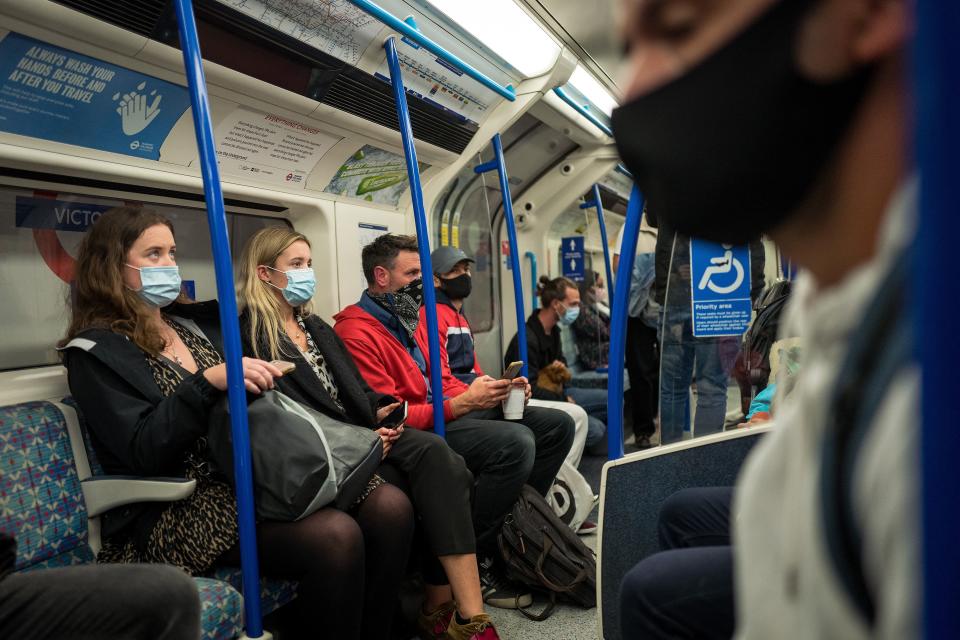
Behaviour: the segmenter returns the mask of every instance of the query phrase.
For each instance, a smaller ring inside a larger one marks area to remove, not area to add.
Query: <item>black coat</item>
[[[64,350],[64,362],[67,368],[70,391],[86,424],[94,450],[105,473],[116,475],[183,477],[184,453],[199,438],[207,434],[209,411],[223,394],[209,383],[200,371],[185,378],[172,395],[164,397],[154,380],[152,371],[143,351],[126,336],[104,329],[89,329],[80,333]],[[106,514],[103,520],[103,537],[112,537],[121,533],[142,537],[148,535],[164,506],[161,502],[122,506]],[[191,321],[204,333],[218,351],[222,351],[218,306],[216,301],[194,304],[175,304],[165,309],[166,313]]]
[[[310,364],[304,359],[299,350],[285,335],[279,338],[284,341],[281,359],[293,362],[296,366],[295,370],[276,381],[277,388],[287,396],[335,419],[363,426],[375,427],[377,408],[398,401],[391,396],[373,391],[361,375],[344,344],[329,325],[315,314],[304,319],[304,324],[314,343],[323,355],[338,390],[338,397],[345,410],[340,410],[329,394],[323,387]],[[253,358],[254,351],[250,341],[248,316],[245,312],[240,319],[244,354]],[[259,348],[261,354],[268,353],[266,341],[261,338]]]
[[[565,401],[565,395],[561,393],[555,393],[536,384],[539,370],[557,360],[566,364],[562,349],[559,327],[555,326],[551,334],[547,335],[539,319],[539,310],[535,310],[527,319],[525,327],[527,339],[528,360],[527,364],[529,381],[532,386],[532,395],[534,399],[554,401]],[[509,363],[519,359],[518,336],[514,335],[507,349],[504,362],[506,367]]]

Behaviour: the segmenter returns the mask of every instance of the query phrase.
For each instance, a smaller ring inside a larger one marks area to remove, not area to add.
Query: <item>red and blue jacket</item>
[[[436,307],[440,345],[440,359],[444,366],[444,385],[446,394],[448,386],[460,387],[455,381],[461,382],[464,388],[473,382],[477,377],[485,375],[475,357],[475,347],[470,326],[465,316],[461,310],[456,309],[445,292],[435,288],[437,303]],[[417,332],[418,341],[427,343],[427,328],[425,307],[420,309],[420,321]],[[448,380],[448,376],[452,376],[454,381]]]

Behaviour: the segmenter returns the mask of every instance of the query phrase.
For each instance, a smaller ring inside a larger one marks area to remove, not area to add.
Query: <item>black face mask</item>
[[[423,278],[419,278],[399,288],[396,292],[380,294],[368,294],[376,303],[395,315],[412,340],[419,322],[419,312],[423,298]]]
[[[440,278],[441,288],[448,296],[452,300],[461,300],[467,298],[470,294],[472,290],[472,277],[465,273],[453,278],[447,279]]]
[[[798,32],[816,0],[780,0],[742,34],[678,79],[613,111],[612,122],[618,150],[653,212],[671,228],[685,235],[723,242],[744,243],[779,225],[797,209],[826,168],[864,95],[873,69],[862,69],[843,79],[820,83],[804,78],[796,67],[795,48]]]

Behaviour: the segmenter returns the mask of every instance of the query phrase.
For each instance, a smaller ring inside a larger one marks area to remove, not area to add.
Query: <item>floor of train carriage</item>
[[[586,610],[571,604],[558,604],[550,617],[543,622],[530,621],[517,611],[492,608],[487,609],[502,638],[506,640],[595,640],[599,638],[598,617],[598,608]],[[604,456],[593,456],[584,454],[579,469],[591,486],[595,494],[599,494],[602,468],[608,459]],[[735,383],[731,379],[727,395],[727,429],[731,428],[743,417],[739,410],[740,395]],[[411,595],[416,601],[404,599],[403,605],[408,618],[412,620],[419,602],[419,596]],[[394,640],[416,640],[415,629],[408,626],[410,636],[403,630],[395,629]],[[596,553],[598,536],[593,534],[581,537],[585,544]],[[691,387],[691,420],[696,416],[696,383]],[[638,451],[631,434],[625,441],[625,453],[630,454]],[[536,597],[531,611],[535,613],[541,611],[546,601],[545,597]],[[628,402],[624,418],[625,432],[631,432],[631,414]],[[588,519],[599,523],[599,506],[595,506]],[[655,443],[659,437],[658,432],[654,438]]]

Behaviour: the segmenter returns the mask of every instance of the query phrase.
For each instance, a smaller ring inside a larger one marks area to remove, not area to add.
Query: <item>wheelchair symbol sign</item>
[[[745,331],[751,319],[752,307],[750,297],[750,256],[748,247],[714,243],[691,238],[690,247],[691,281],[691,298],[694,336],[701,337],[740,335]]]
[[[736,291],[743,283],[745,275],[743,263],[733,255],[732,245],[723,244],[724,254],[720,256],[710,258],[710,265],[705,269],[698,285],[698,289],[708,289],[718,294],[725,295]],[[729,285],[723,286],[717,284],[713,277],[728,274],[735,269],[736,276]]]

